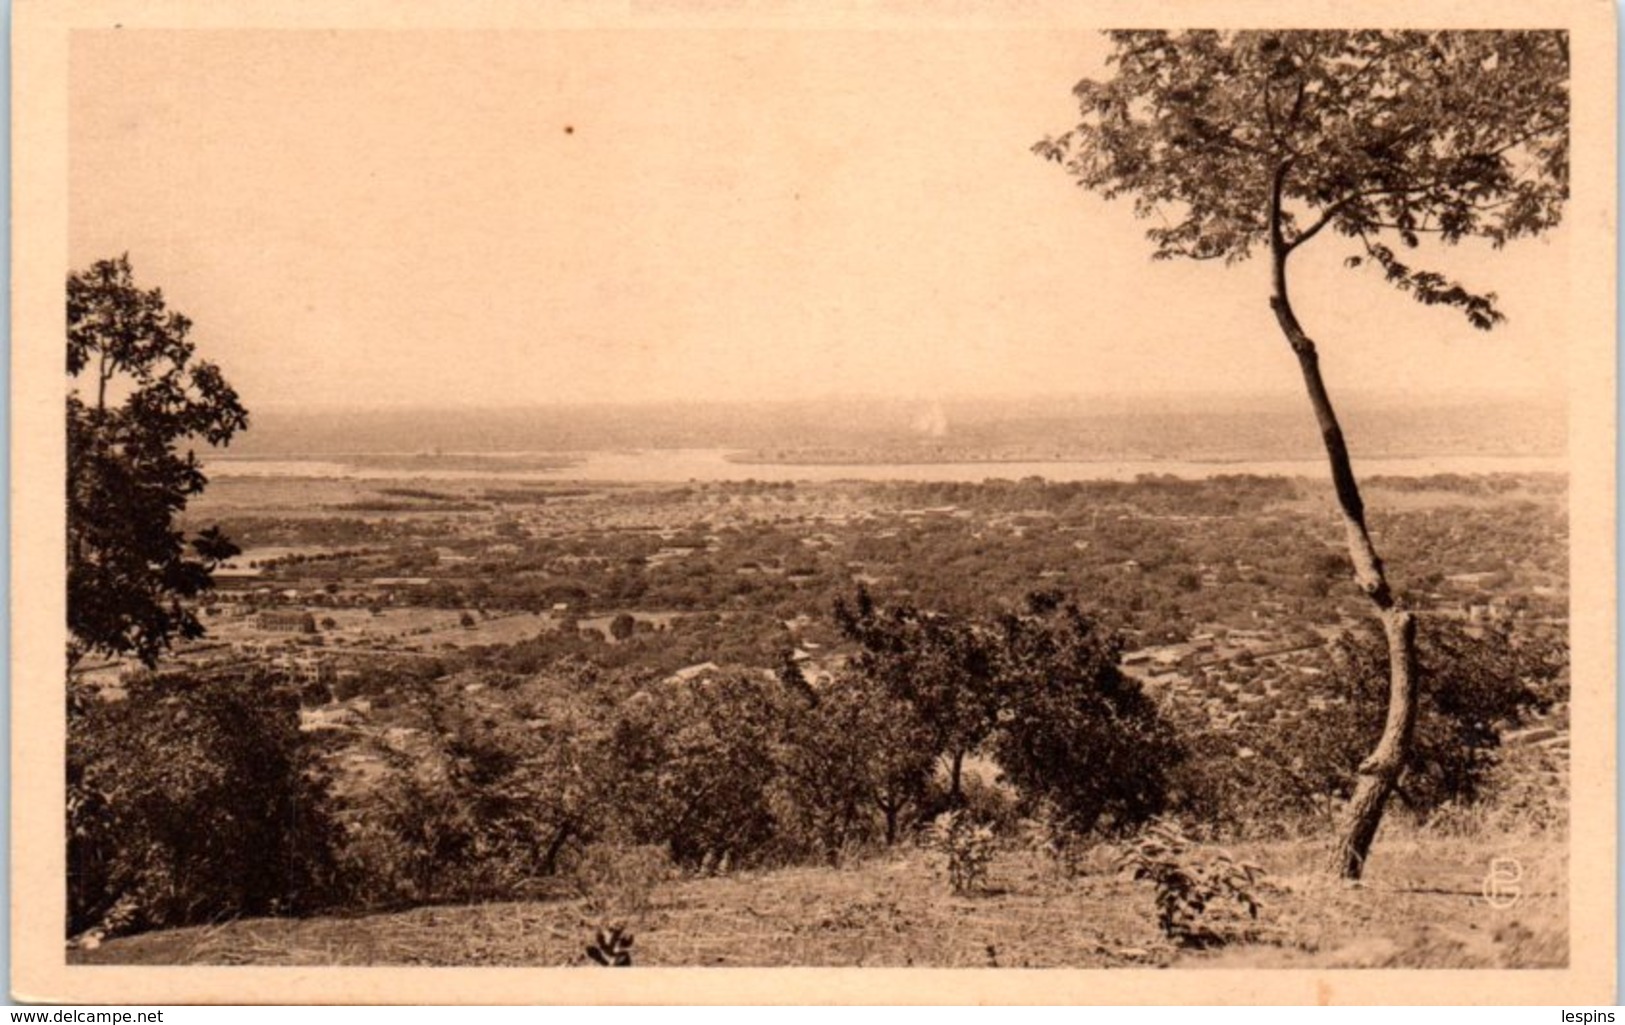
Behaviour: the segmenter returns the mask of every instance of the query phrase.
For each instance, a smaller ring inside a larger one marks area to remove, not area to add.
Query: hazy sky
[[[1162,390],[1293,391],[1301,384],[1267,306],[1266,266],[1155,263],[1126,202],[1106,204],[1027,151],[1036,138],[1070,125],[1072,83],[1098,67],[1103,47],[1093,34],[964,30],[936,32],[78,32],[72,45],[70,254],[75,269],[128,250],[138,277],[195,320],[198,345],[254,405],[512,405],[588,400],[799,398],[854,392],[908,397]],[[1566,230],[1495,254],[1455,253],[1446,266],[1501,295],[1510,323],[1485,336],[1452,311],[1423,308],[1340,261],[1348,253],[1329,234],[1299,253],[1294,297],[1334,389],[1565,391]]]

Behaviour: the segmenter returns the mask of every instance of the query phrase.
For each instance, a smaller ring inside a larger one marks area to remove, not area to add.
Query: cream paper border
[[[1161,0],[1136,4],[1011,0],[996,4],[920,0],[862,3],[852,0],[630,0],[624,3],[424,0],[289,0],[280,4],[239,0],[16,0],[13,29],[12,620],[12,995],[18,1000],[87,1003],[1265,1003],[1609,1003],[1615,999],[1616,882],[1615,647],[1615,10],[1611,2],[1528,2],[1524,0],[1368,0],[1357,6],[1325,0]],[[118,24],[131,28],[261,29],[639,28],[908,29],[938,28],[1291,27],[1565,28],[1570,32],[1573,69],[1571,244],[1570,459],[1573,697],[1570,964],[1566,970],[1221,970],[649,969],[607,973],[567,969],[158,967],[67,966],[64,945],[64,696],[61,684],[65,634],[61,291],[67,268],[67,76],[69,32]]]

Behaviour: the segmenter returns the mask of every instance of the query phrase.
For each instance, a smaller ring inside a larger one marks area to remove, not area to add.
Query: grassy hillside
[[[983,893],[953,897],[936,856],[916,848],[899,849],[839,868],[799,868],[660,882],[645,892],[567,896],[551,901],[432,907],[352,918],[262,919],[144,934],[69,953],[76,963],[314,965],[587,965],[584,950],[598,926],[624,920],[635,935],[634,960],[637,965],[1033,967],[1195,966],[1238,967],[1555,967],[1567,964],[1566,842],[1556,838],[1482,835],[1466,840],[1400,832],[1380,841],[1366,881],[1353,888],[1317,872],[1323,844],[1312,841],[1239,846],[1233,851],[1265,867],[1258,921],[1224,908],[1211,915],[1226,944],[1206,951],[1181,950],[1164,939],[1156,926],[1152,889],[1116,873],[1110,849],[1092,851],[1071,879],[1036,851],[1005,848],[995,859]],[[1485,899],[1482,886],[1490,857],[1515,858],[1522,870],[1516,903],[1500,909]]]

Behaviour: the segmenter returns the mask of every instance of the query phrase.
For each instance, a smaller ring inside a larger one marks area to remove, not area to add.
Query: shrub
[[[1514,637],[1502,627],[1485,627],[1474,632],[1454,623],[1426,619],[1419,634],[1418,712],[1411,754],[1396,795],[1407,808],[1422,816],[1446,804],[1472,804],[1484,794],[1498,760],[1502,730],[1566,696],[1567,647],[1560,641]],[[1362,628],[1347,633],[1327,650],[1324,665],[1324,709],[1258,729],[1254,742],[1268,760],[1290,769],[1306,793],[1346,798],[1354,788],[1358,768],[1382,732],[1388,684],[1386,645],[1376,628]]]
[[[1003,704],[995,746],[996,758],[1009,779],[1029,802],[1048,801],[1058,822],[1076,833],[1125,832],[1168,808],[1171,772],[1185,757],[1176,732],[1138,682],[1119,672],[1120,640],[1055,595],[1042,594],[1029,597],[1027,612],[1003,619],[999,674]]]
[[[405,710],[425,725],[423,750],[392,755],[396,770],[366,796],[345,851],[353,899],[361,904],[480,899],[520,899],[533,895],[541,879],[555,875],[569,846],[591,837],[600,826],[604,807],[603,725],[583,699],[541,705],[512,696],[513,688],[471,694],[456,684],[420,686],[407,690]]]
[[[688,681],[669,680],[639,692],[625,702],[608,739],[607,762],[614,767],[608,790],[619,824],[634,842],[665,844],[679,867],[710,871],[759,857],[774,839],[777,829],[771,798],[777,775],[775,750],[782,737],[786,695],[780,682],[743,671],[721,673]]]
[[[837,865],[846,847],[869,837],[879,818],[887,844],[895,840],[904,814],[919,806],[933,764],[927,733],[909,707],[866,676],[842,672],[814,691],[792,664],[780,673],[792,697],[779,749],[779,787],[784,799],[780,825],[801,850],[791,852],[789,842],[779,845],[798,857],[817,851],[830,865]]]
[[[1085,874],[1090,855],[1098,845],[1069,828],[1050,804],[1044,802],[1028,818],[1021,820],[1019,834],[1027,849],[1049,861],[1061,877],[1069,879]]]
[[[1171,807],[1187,821],[1198,825],[1204,838],[1237,837],[1275,840],[1290,839],[1321,832],[1333,822],[1339,803],[1332,798],[1326,779],[1312,771],[1301,751],[1281,752],[1258,738],[1283,729],[1276,723],[1239,733],[1193,732],[1184,738],[1187,756],[1171,773]]]
[[[992,827],[975,821],[963,811],[949,811],[934,819],[926,837],[926,845],[944,856],[951,889],[956,894],[970,894],[982,888],[986,881],[988,869],[996,849],[996,840]]]
[[[125,699],[111,702],[74,690],[68,719],[68,932],[136,930],[199,923],[240,916],[306,912],[323,906],[333,894],[336,874],[335,840],[326,782],[299,730],[298,695],[265,673],[202,674],[184,673],[145,674],[129,682]]]
[[[466,895],[466,887],[458,887],[455,894],[446,892],[442,883],[442,868],[454,866],[472,844],[473,829],[465,810],[446,790],[442,782],[403,772],[397,772],[381,780],[368,794],[364,814],[350,816],[341,852],[346,905],[359,908],[390,907]],[[454,885],[467,882],[466,872],[448,876]]]
[[[593,940],[586,948],[586,954],[590,960],[603,967],[630,967],[632,963],[631,950],[634,943],[634,936],[619,925],[598,929]]]
[[[998,836],[1011,836],[1016,833],[1021,816],[1017,796],[1010,787],[999,782],[988,782],[977,770],[964,773],[961,784],[961,808],[971,819],[986,825]]]
[[[1203,857],[1194,849],[1190,840],[1171,822],[1159,821],[1148,827],[1143,837],[1125,849],[1121,867],[1136,880],[1148,880],[1154,885],[1158,925],[1165,937],[1184,947],[1208,947],[1224,943],[1224,936],[1211,926],[1206,914],[1219,902],[1234,902],[1256,920],[1260,904],[1252,890],[1262,869],[1252,863],[1235,861],[1226,851],[1215,851]]]

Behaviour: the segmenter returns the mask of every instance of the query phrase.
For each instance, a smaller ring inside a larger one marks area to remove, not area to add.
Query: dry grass
[[[1280,845],[1244,852],[1270,869],[1265,896],[1270,908],[1261,922],[1256,943],[1236,945],[1202,956],[1202,961],[1225,967],[1339,967],[1519,968],[1560,967],[1567,964],[1567,843],[1551,837],[1509,834],[1491,839],[1438,838],[1397,830],[1379,842],[1365,879],[1352,885],[1320,872],[1328,850],[1323,843]],[[1517,865],[1516,899],[1493,904],[1484,893],[1493,858]]]
[[[994,861],[986,893],[953,897],[932,858],[918,850],[898,850],[841,869],[797,868],[662,883],[624,919],[637,938],[633,955],[638,965],[1023,967],[1202,966],[1223,967],[1549,967],[1567,964],[1566,844],[1551,837],[1509,835],[1492,841],[1440,838],[1397,831],[1381,840],[1366,881],[1351,887],[1319,872],[1326,850],[1319,842],[1243,845],[1234,852],[1265,865],[1264,907],[1257,923],[1234,915],[1217,923],[1232,942],[1214,951],[1177,950],[1156,932],[1150,891],[1109,871],[1109,856],[1091,857],[1084,873],[1069,879],[1042,856],[1023,850],[1004,851]],[[608,923],[593,900],[431,907],[360,917],[245,921],[115,939],[92,951],[71,951],[72,960],[83,963],[315,965],[581,965],[594,930]],[[1515,857],[1523,870],[1516,905],[1498,910],[1482,894],[1490,857]]]

